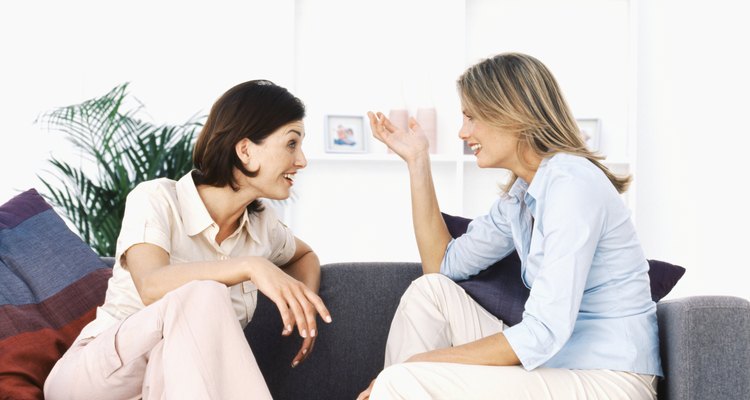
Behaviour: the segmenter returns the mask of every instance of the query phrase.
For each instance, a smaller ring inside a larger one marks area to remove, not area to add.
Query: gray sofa
[[[245,333],[275,399],[353,399],[382,368],[384,347],[391,320],[401,295],[412,280],[420,276],[421,269],[418,263],[361,263],[324,264],[320,294],[333,314],[333,324],[320,324],[320,334],[310,358],[296,368],[290,368],[291,360],[299,349],[300,338],[281,338],[281,322],[274,304],[260,294],[257,311]],[[666,376],[659,385],[659,399],[682,400],[750,400],[750,301],[735,297],[711,296],[697,296],[659,302],[658,313],[662,360]]]

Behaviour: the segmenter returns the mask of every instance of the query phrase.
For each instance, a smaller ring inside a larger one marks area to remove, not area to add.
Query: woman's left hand
[[[315,342],[317,336],[309,336],[303,339],[301,347],[299,351],[293,359],[292,364],[291,364],[293,368],[297,366],[302,362],[309,356],[313,349]]]
[[[289,262],[285,265],[281,267],[287,274],[303,283],[311,290],[318,294],[320,283],[320,263],[316,255],[308,245],[295,236],[296,249],[295,253]],[[300,349],[293,359],[291,365],[293,368],[305,361],[312,351],[317,337],[317,332],[312,336],[312,332],[307,338],[303,338],[302,344]]]
[[[407,131],[404,131],[395,126],[385,115],[380,112],[374,113],[369,111],[367,114],[370,121],[371,129],[374,137],[383,143],[409,164],[421,158],[425,158],[429,159],[429,142],[426,136],[417,122],[414,118],[409,118]]]

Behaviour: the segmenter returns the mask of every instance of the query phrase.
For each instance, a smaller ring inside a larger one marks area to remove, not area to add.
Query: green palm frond
[[[46,124],[47,129],[62,132],[73,145],[81,151],[81,156],[95,164],[95,171],[71,165],[54,157],[49,160],[52,170],[48,172],[49,177],[38,176],[46,190],[45,198],[64,214],[78,230],[84,240],[100,255],[113,256],[123,217],[126,196],[136,185],[144,181],[160,177],[177,179],[187,173],[192,167],[192,148],[197,133],[202,126],[201,118],[193,117],[183,125],[155,125],[137,118],[137,114],[143,108],[142,103],[131,110],[123,110],[123,104],[128,95],[126,83],[114,88],[105,95],[73,105],[56,109],[42,115],[36,122]]]

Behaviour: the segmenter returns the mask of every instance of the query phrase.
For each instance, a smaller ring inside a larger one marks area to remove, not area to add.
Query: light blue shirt
[[[466,234],[449,242],[440,272],[454,280],[465,279],[478,273],[516,249],[521,260],[523,281],[530,291],[521,322],[505,330],[504,334],[525,368],[607,369],[663,376],[660,362],[656,306],[650,296],[649,266],[641,247],[628,210],[614,187],[601,170],[585,158],[559,153],[542,161],[530,186],[519,178],[508,193],[494,203],[488,215],[473,219]]]

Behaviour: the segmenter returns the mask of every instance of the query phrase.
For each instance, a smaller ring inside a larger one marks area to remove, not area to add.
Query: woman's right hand
[[[330,323],[332,319],[329,312],[321,298],[304,284],[290,276],[265,258],[259,257],[252,257],[250,261],[250,279],[258,288],[264,294],[278,307],[284,327],[281,335],[287,336],[291,334],[294,326],[296,325],[301,336],[305,338],[317,336],[316,313],[320,315],[323,320]]]
[[[369,111],[367,114],[370,121],[371,129],[374,136],[408,163],[411,163],[423,157],[429,158],[429,141],[419,125],[414,118],[409,118],[408,127],[406,132],[398,128],[381,112],[374,113]]]

